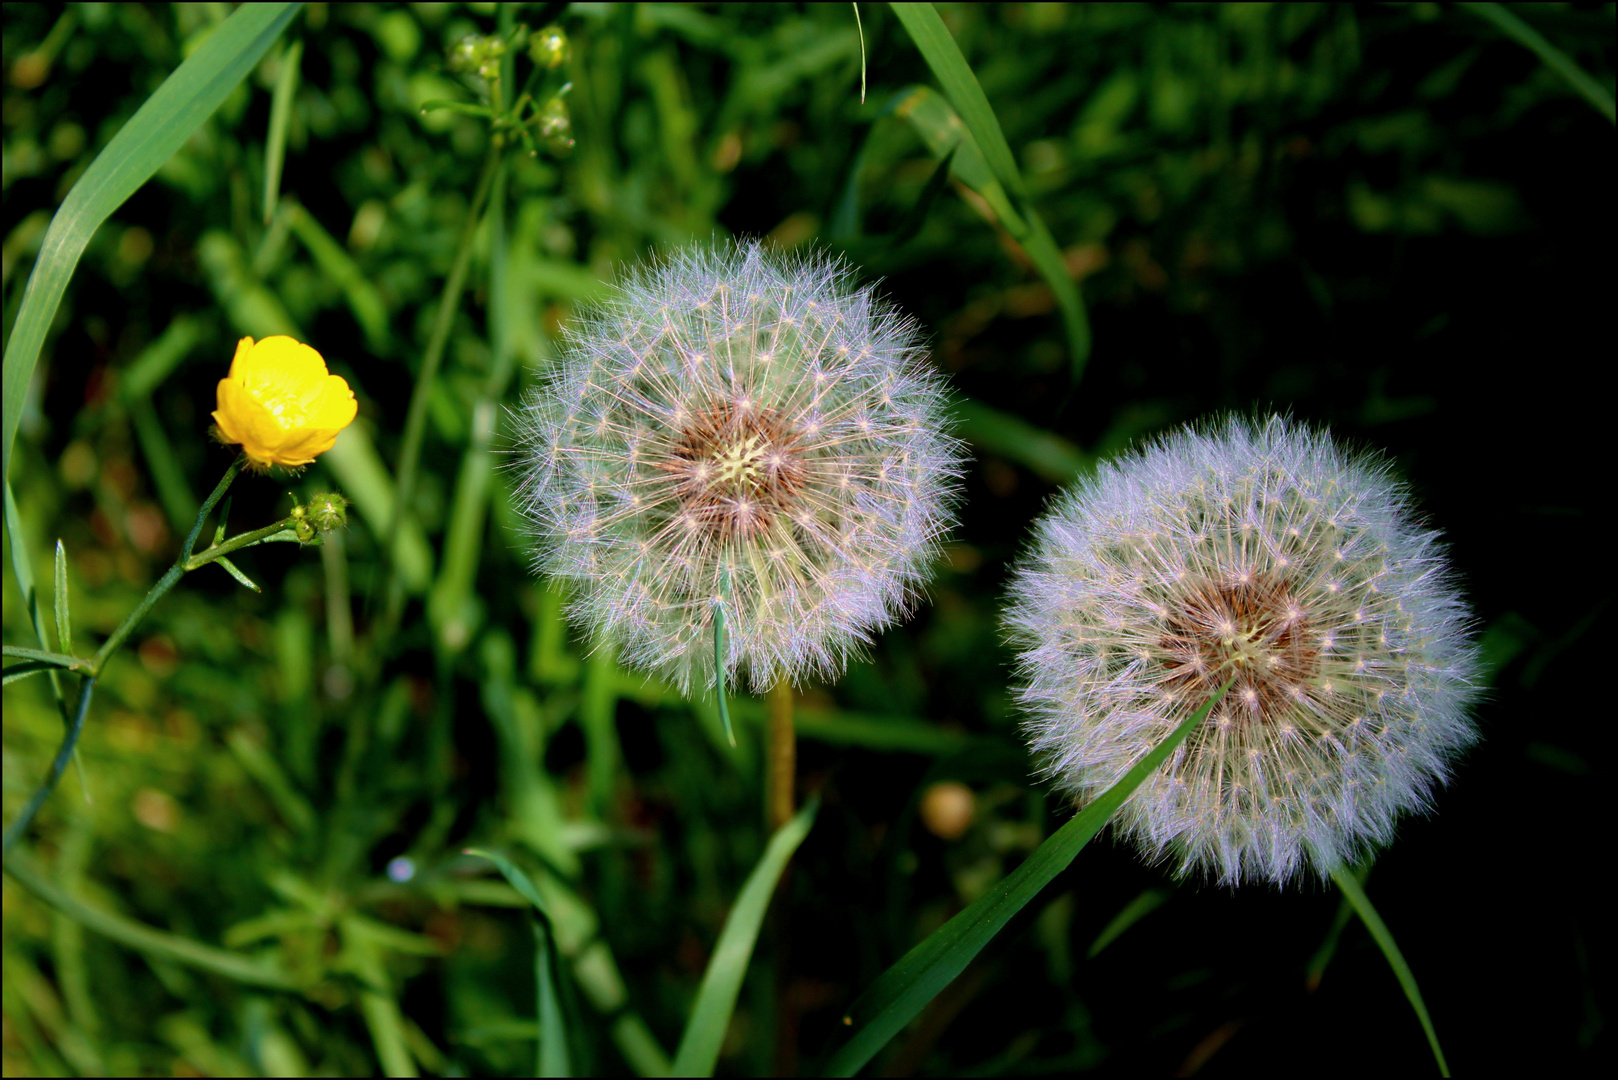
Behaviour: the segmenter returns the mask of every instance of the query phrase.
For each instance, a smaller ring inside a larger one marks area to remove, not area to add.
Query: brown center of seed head
[[[1321,663],[1304,607],[1296,601],[1285,579],[1277,574],[1240,581],[1204,581],[1192,584],[1169,604],[1165,630],[1158,640],[1168,672],[1166,687],[1204,700],[1235,676],[1218,712],[1235,720],[1256,723],[1273,723],[1304,699]]]
[[[809,478],[797,432],[778,411],[742,400],[722,403],[695,414],[674,441],[670,458],[661,467],[677,476],[681,518],[718,540],[749,539],[769,531],[778,516],[788,512]]]

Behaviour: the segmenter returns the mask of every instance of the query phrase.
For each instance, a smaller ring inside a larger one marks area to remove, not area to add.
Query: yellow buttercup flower
[[[353,421],[358,409],[353,393],[343,377],[330,374],[320,353],[288,336],[272,336],[257,342],[246,336],[238,344],[228,377],[218,382],[217,409],[212,414],[224,443],[240,443],[251,464],[263,469],[275,465],[294,467],[306,465],[333,446],[338,433]]]

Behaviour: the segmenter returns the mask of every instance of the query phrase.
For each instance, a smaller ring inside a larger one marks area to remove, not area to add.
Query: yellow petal
[[[276,463],[288,466],[296,466],[310,463],[317,456],[333,447],[338,432],[332,429],[318,428],[307,428],[290,432],[287,441],[275,450]]]
[[[254,338],[248,336],[240,339],[233,358],[230,371],[230,378],[235,379],[239,378],[244,357],[250,353],[254,345]]]
[[[323,380],[321,397],[312,410],[308,420],[309,427],[329,429],[335,432],[347,427],[357,415],[357,402],[351,389],[341,376],[329,375]]]

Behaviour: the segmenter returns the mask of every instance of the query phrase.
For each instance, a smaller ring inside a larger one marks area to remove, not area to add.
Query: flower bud
[[[551,24],[536,32],[530,40],[529,49],[531,60],[539,67],[546,69],[555,69],[565,62],[568,56],[569,43],[565,33],[559,26]]]
[[[312,526],[321,533],[331,532],[346,527],[347,521],[346,513],[348,504],[346,498],[339,494],[331,492],[316,494],[309,501],[306,508],[307,519]]]
[[[560,92],[542,103],[536,118],[537,130],[550,152],[560,155],[570,151],[576,143],[571,134],[571,121],[569,112]]]

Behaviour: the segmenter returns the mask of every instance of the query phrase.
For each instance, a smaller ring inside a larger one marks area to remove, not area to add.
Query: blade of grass
[[[984,949],[1002,927],[1065,869],[1147,777],[1166,760],[1230,688],[1232,679],[1109,789],[1058,830],[1010,874],[941,928],[909,951],[858,998],[844,1018],[844,1024],[858,1028],[852,1038],[833,1056],[825,1071],[828,1076],[852,1076],[897,1034]]]
[[[99,226],[158,170],[223,101],[277,39],[300,5],[291,2],[241,5],[164,82],[118,132],[70,190],[50,224],[24,293],[22,304],[5,351],[0,386],[0,478],[8,477],[11,452],[26,392],[54,316],[80,257]]]
[[[62,541],[58,539],[56,543],[54,565],[54,602],[58,643],[61,653],[72,656],[70,612],[69,608],[65,548]]]
[[[295,991],[300,987],[290,974],[252,958],[152,928],[122,916],[91,907],[62,890],[39,874],[30,860],[17,851],[5,856],[4,870],[27,891],[48,905],[89,929],[125,946],[157,959],[173,961],[217,974],[241,983],[281,990]]]
[[[326,278],[341,289],[351,311],[365,336],[367,347],[379,354],[389,349],[388,311],[381,294],[347,250],[304,208],[289,197],[285,211],[288,227],[308,251]]]
[[[285,49],[279,58],[266,143],[263,201],[263,219],[266,225],[270,222],[278,199],[285,153],[286,135],[291,116],[291,108],[299,77],[303,44],[301,40],[293,40]]]
[[[1345,898],[1349,901],[1385,956],[1413,1009],[1424,1031],[1441,1075],[1449,1078],[1450,1072],[1429,1014],[1412,972],[1388,929],[1369,899],[1362,885],[1349,868],[1339,867],[1332,872],[1332,876]]]
[[[1094,468],[1093,458],[1068,441],[1011,414],[999,411],[977,401],[963,398],[954,403],[958,435],[982,449],[1022,465],[1053,483],[1066,483]]]
[[[1165,888],[1152,887],[1143,891],[1128,903],[1098,934],[1087,950],[1087,956],[1092,959],[1137,922],[1165,903],[1172,894]]]
[[[772,836],[760,861],[748,877],[728,917],[709,962],[672,1067],[674,1076],[712,1076],[770,899],[783,870],[811,828],[819,803],[813,799]]]
[[[557,956],[555,940],[548,912],[540,894],[526,874],[506,857],[496,852],[482,849],[466,849],[466,853],[488,859],[494,863],[514,889],[533,905],[533,929],[536,947],[536,979],[538,994],[538,1048],[536,1062],[536,1075],[544,1077],[563,1077],[571,1075],[569,1056],[559,990],[556,982]]]
[[[1463,3],[1459,5],[1492,24],[1507,36],[1537,55],[1544,64],[1561,77],[1579,94],[1611,122],[1618,123],[1618,106],[1614,92],[1598,83],[1569,57],[1511,11],[1499,3]]]

